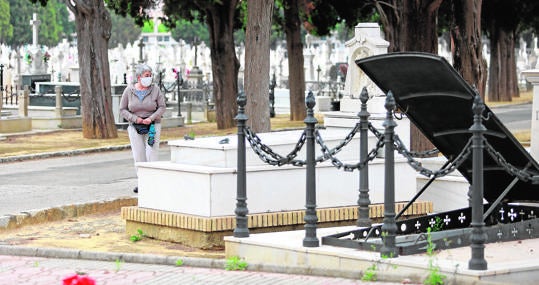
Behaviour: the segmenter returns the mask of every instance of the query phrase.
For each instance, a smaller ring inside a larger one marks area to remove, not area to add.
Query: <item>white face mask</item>
[[[152,81],[152,77],[141,77],[140,81],[142,86],[147,87],[149,87],[151,85]]]

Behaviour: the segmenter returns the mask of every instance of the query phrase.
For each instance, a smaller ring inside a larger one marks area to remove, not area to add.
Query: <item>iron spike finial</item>
[[[363,88],[360,94],[360,101],[364,104],[368,101],[369,97],[368,92],[366,87],[363,87]]]
[[[307,108],[309,109],[313,109],[316,103],[316,101],[314,95],[312,91],[309,91],[307,97],[305,99],[305,103]]]
[[[242,90],[238,95],[237,98],[237,102],[238,106],[243,107],[247,106],[246,105],[246,100],[247,102],[245,94]]]
[[[485,105],[481,97],[477,91],[478,90],[474,90],[475,92],[474,99],[472,107],[472,109],[475,115],[481,115],[483,112],[485,108]]]
[[[390,111],[394,110],[396,106],[396,102],[392,92],[391,90],[387,93],[386,97],[386,101],[384,106],[386,109],[386,110]]]

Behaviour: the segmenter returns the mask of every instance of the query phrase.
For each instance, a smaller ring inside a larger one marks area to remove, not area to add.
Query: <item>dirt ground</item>
[[[120,210],[116,211],[89,215],[52,222],[31,225],[16,229],[3,231],[0,236],[0,244],[44,248],[67,248],[87,251],[108,252],[121,252],[191,257],[224,258],[224,250],[203,250],[182,245],[177,243],[161,241],[145,237],[135,242],[130,239],[125,230],[125,221],[121,219]]]

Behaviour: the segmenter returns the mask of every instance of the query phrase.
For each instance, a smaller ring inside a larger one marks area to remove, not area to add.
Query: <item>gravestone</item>
[[[30,24],[32,27],[33,40],[32,44],[27,51],[29,59],[28,62],[31,66],[28,74],[22,75],[22,85],[28,85],[32,93],[35,89],[35,83],[40,82],[51,81],[51,75],[46,73],[46,63],[44,59],[44,55],[38,44],[38,28],[41,22],[38,20],[36,12],[34,14]]]
[[[355,28],[355,33],[354,38],[344,43],[348,50],[348,66],[345,79],[344,96],[340,100],[340,110],[336,112],[324,112],[324,125],[328,128],[353,128],[359,119],[357,115],[361,108],[361,103],[359,97],[363,88],[366,88],[370,97],[367,104],[367,110],[370,114],[370,119],[373,125],[378,129],[382,129],[382,125],[385,118],[386,110],[384,106],[385,102],[385,95],[356,64],[357,60],[375,55],[386,54],[389,42],[385,41],[381,36],[380,26],[376,23],[359,23]],[[410,138],[409,129],[409,120],[404,117],[398,123],[398,127],[396,130],[402,141],[409,145]]]
[[[385,54],[390,43],[381,38],[380,26],[376,23],[359,23],[355,28],[355,37],[344,44],[349,50],[348,68],[346,76],[344,94],[353,99],[358,98],[363,87],[367,87],[367,90],[371,96],[377,96],[383,94],[356,64],[356,60],[379,54]]]

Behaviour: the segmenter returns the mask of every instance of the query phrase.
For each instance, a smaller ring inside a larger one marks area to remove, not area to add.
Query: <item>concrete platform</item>
[[[431,261],[433,265],[439,267],[440,273],[446,276],[444,284],[536,284],[539,277],[539,260],[537,250],[539,243],[538,239],[486,244],[485,257],[488,263],[488,269],[483,271],[473,270],[468,270],[468,262],[471,257],[471,247],[465,247],[440,251],[430,258],[426,253],[382,259],[379,253],[324,245],[314,248],[307,248],[302,246],[305,230],[287,232],[256,234],[252,234],[247,238],[225,237],[225,253],[227,257],[238,256],[246,260],[251,264],[257,264],[261,266],[260,270],[277,266],[286,267],[290,271],[314,272],[328,276],[337,276],[351,278],[361,278],[369,268],[375,265],[377,281],[388,281],[401,282],[406,278],[412,283],[418,283],[422,284],[430,272],[429,265]],[[328,235],[354,229],[356,227],[318,228],[317,233],[318,238]]]

